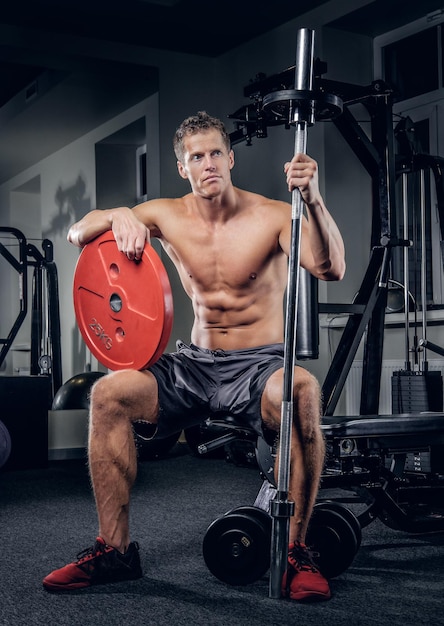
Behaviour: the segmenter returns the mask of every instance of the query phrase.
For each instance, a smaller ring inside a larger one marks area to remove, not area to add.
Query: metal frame
[[[325,119],[331,119],[370,176],[372,185],[372,223],[370,247],[371,257],[366,274],[353,304],[333,304],[319,303],[318,313],[351,313],[322,387],[324,402],[323,415],[333,415],[360,342],[364,337],[364,352],[360,410],[360,415],[373,415],[378,413],[384,336],[384,324],[388,285],[388,273],[394,246],[408,247],[412,243],[394,236],[394,215],[395,187],[397,172],[394,143],[392,90],[382,81],[378,80],[366,86],[361,86],[323,79],[321,75],[326,72],[326,64],[316,59],[314,70],[313,93],[340,97],[343,106],[339,116],[335,105],[329,106],[329,100],[325,97],[326,106],[322,114]],[[274,108],[271,112],[263,107],[270,94],[285,87],[293,87],[294,68],[292,67],[279,74],[269,77],[260,76],[244,89],[244,95],[251,99],[252,103],[239,109],[228,117],[236,120],[237,130],[230,135],[233,145],[242,141],[251,142],[253,137],[266,138],[268,126],[283,125],[289,128],[287,120]],[[442,169],[444,160],[422,155],[415,158],[423,166],[426,161],[434,173],[442,229],[444,229],[444,187]],[[359,102],[368,111],[370,123],[370,137],[366,134],[353,114],[351,107]]]
[[[33,244],[28,243],[24,234],[16,228],[0,227],[0,233],[10,234],[17,239],[19,252],[17,259],[0,241],[0,255],[17,271],[19,278],[19,312],[7,337],[0,337],[0,365],[3,363],[27,315],[29,307],[28,296],[28,269],[32,267],[33,271],[31,322],[31,356],[30,371],[31,375],[50,374],[52,385],[52,397],[62,385],[61,336],[57,268],[53,256],[53,243],[47,239],[42,240],[43,255]],[[45,361],[44,366],[42,360],[43,315],[46,316],[48,338],[50,343],[51,355],[50,363]]]

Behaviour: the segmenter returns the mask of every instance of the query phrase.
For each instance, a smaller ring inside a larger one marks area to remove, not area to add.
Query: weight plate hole
[[[121,298],[118,294],[114,293],[110,295],[110,306],[112,311],[115,312],[120,312],[122,308],[122,300]]]
[[[117,264],[116,263],[112,263],[109,268],[109,273],[111,277],[111,278],[115,279],[119,276],[120,270]]]
[[[122,327],[118,327],[115,334],[116,336],[116,340],[121,342],[122,341],[124,340],[125,332]]]

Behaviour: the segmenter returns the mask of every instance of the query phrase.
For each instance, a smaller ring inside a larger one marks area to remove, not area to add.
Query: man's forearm
[[[100,210],[96,209],[91,211],[83,218],[71,226],[68,232],[67,237],[68,241],[74,245],[82,247],[95,238],[104,232],[111,229],[112,225],[112,210]]]
[[[316,206],[309,207],[309,238],[314,262],[318,269],[319,277],[324,280],[342,280],[345,270],[345,255],[343,239],[339,230],[335,222],[322,201],[316,203]]]

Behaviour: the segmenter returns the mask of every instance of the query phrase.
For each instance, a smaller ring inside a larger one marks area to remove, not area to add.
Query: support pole
[[[424,169],[420,169],[420,204],[421,226],[420,232],[421,242],[421,294],[422,316],[422,338],[424,340],[420,370],[424,372],[428,371],[428,366],[426,345],[427,331],[427,264],[426,219],[425,171]]]
[[[403,252],[404,291],[404,309],[405,319],[404,334],[405,356],[405,367],[406,371],[411,371],[410,348],[409,303],[409,248],[405,245]],[[408,240],[409,234],[408,224],[409,220],[408,207],[408,176],[406,172],[402,172],[402,192],[403,214],[403,234],[404,240]]]
[[[290,469],[291,435],[293,419],[293,391],[296,338],[299,275],[301,227],[304,203],[299,190],[292,190],[292,209],[291,242],[288,271],[286,317],[284,345],[284,371],[283,398],[281,410],[281,421],[277,486],[276,496],[269,505],[272,518],[271,562],[270,569],[269,597],[277,599],[281,597],[281,584],[287,561],[288,548],[289,520],[294,512],[294,503],[288,500]],[[298,30],[296,50],[295,90],[312,90],[314,32],[306,28]],[[308,100],[300,106],[291,107],[291,124],[295,126],[295,153],[306,153],[307,124],[313,123],[313,113],[311,104]]]

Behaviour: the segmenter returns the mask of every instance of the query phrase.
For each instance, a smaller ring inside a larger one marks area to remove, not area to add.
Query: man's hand
[[[318,181],[318,165],[312,158],[305,154],[300,154],[295,155],[290,162],[285,163],[284,167],[288,188],[291,193],[295,188],[299,188],[303,199],[306,204],[310,205],[318,201],[320,195]]]
[[[125,208],[120,208],[111,211],[110,218],[113,233],[117,244],[118,250],[125,254],[129,260],[140,260],[146,243],[150,241],[150,233],[148,228],[136,217],[131,209]]]

